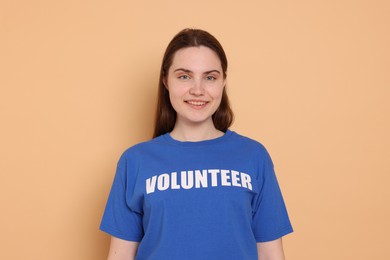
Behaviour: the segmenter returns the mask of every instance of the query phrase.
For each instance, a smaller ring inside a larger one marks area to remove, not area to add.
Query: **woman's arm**
[[[111,236],[111,240],[108,258],[108,260],[134,260],[138,247],[139,242],[128,241],[124,240]]]
[[[275,240],[267,242],[261,242],[257,243],[258,255],[258,260],[284,260],[284,254],[282,242],[282,238],[280,238]]]

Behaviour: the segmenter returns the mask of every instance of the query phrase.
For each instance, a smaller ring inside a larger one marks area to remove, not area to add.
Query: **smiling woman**
[[[218,108],[221,102],[222,96],[226,81],[222,74],[222,68],[218,56],[209,47],[200,46],[198,47],[190,47],[178,50],[174,56],[172,64],[164,78],[164,84],[169,93],[170,101],[175,111],[177,116],[174,129],[171,133],[173,137],[179,140],[187,140],[196,136],[202,132],[210,138],[221,136],[223,132],[216,129],[213,124],[212,116]],[[210,129],[216,130],[210,133]],[[198,134],[191,135],[191,132]]]
[[[293,231],[276,177],[271,159],[265,148],[260,143],[229,130],[233,117],[225,87],[226,83],[227,59],[222,47],[218,41],[206,31],[194,29],[185,29],[175,36],[169,44],[165,53],[161,69],[154,139],[136,145],[126,150],[119,160],[117,170],[100,228],[112,236],[109,256],[109,260],[130,259],[144,260],[163,259],[177,260],[188,259],[219,259],[230,260],[244,259],[253,260],[258,259],[279,260],[284,259],[281,237]]]
[[[160,75],[158,90],[158,99],[155,124],[154,137],[164,134],[173,130],[177,122],[176,118],[177,114],[171,103],[171,95],[168,89],[168,78],[172,71],[182,72],[181,79],[190,80],[192,75],[188,73],[195,73],[189,68],[180,67],[179,64],[194,66],[197,64],[191,64],[185,59],[187,56],[197,62],[198,70],[203,69],[207,80],[213,78],[223,80],[223,85],[222,94],[219,106],[212,116],[212,119],[215,129],[225,132],[230,126],[233,120],[233,113],[231,109],[225,87],[227,72],[228,62],[223,48],[216,38],[207,32],[202,30],[190,29],[185,29],[174,37],[167,47],[163,58]],[[203,60],[193,55],[197,52],[202,52],[202,58],[207,60]],[[177,63],[175,69],[171,68],[174,62]],[[208,67],[202,62],[209,62]],[[211,56],[205,57],[206,52]],[[212,74],[207,77],[207,72]]]

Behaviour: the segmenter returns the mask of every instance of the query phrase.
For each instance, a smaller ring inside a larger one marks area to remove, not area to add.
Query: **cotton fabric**
[[[222,136],[215,139],[197,142],[181,142],[173,139],[169,133],[136,145],[126,150],[119,160],[114,180],[100,227],[101,230],[121,239],[140,242],[135,260],[188,259],[214,259],[235,260],[240,259],[257,260],[257,249],[256,242],[264,242],[277,239],[293,231],[275,173],[272,161],[266,149],[258,142],[229,130]]]

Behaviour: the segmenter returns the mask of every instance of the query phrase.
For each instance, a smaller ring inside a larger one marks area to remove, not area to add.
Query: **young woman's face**
[[[164,81],[165,85],[169,92],[170,101],[177,114],[176,123],[194,124],[202,124],[204,123],[212,125],[212,116],[219,106],[221,101],[223,91],[226,81],[223,75],[220,59],[214,51],[209,48],[204,46],[198,47],[190,47],[178,50],[175,54],[173,58],[172,64]]]

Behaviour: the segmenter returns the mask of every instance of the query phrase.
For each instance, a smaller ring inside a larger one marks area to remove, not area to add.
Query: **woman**
[[[159,83],[154,139],[134,146],[125,151],[118,163],[117,171],[100,228],[112,236],[108,260],[131,259],[165,260],[210,259],[215,260],[268,259],[277,260],[284,259],[281,237],[293,231],[275,175],[272,162],[265,148],[259,143],[229,130],[233,118],[225,88],[226,83],[227,61],[223,48],[213,36],[203,30],[185,29],[177,34],[168,45],[163,59]]]

